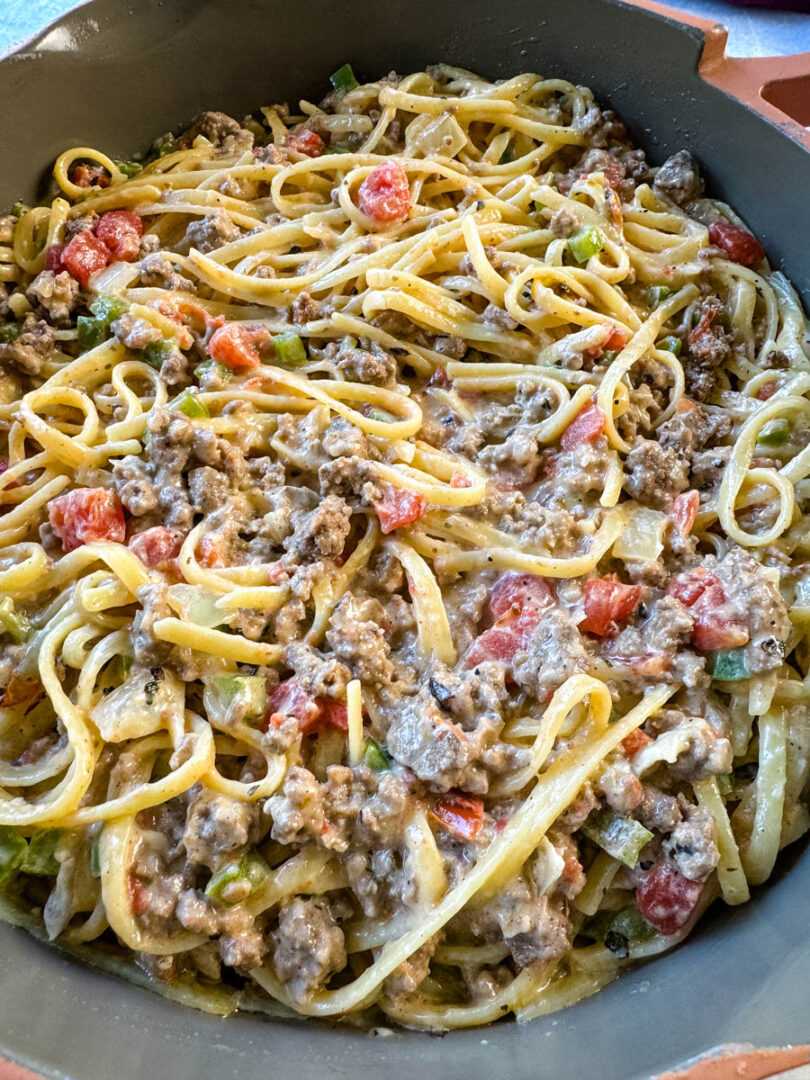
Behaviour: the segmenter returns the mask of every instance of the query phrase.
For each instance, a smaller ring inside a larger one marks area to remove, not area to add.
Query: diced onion
[[[115,743],[149,735],[161,730],[169,730],[183,714],[185,696],[184,685],[165,669],[156,670],[139,667],[133,669],[128,679],[106,696],[102,697],[91,713],[91,718],[104,741]]]
[[[169,603],[180,615],[184,619],[206,628],[212,628],[227,623],[229,618],[233,618],[233,613],[224,612],[217,604],[217,595],[199,586],[184,584],[178,584],[169,587],[168,592]]]
[[[640,507],[631,512],[626,527],[614,545],[613,552],[616,557],[627,560],[636,560],[646,562],[655,562],[663,551],[663,537],[668,521],[667,516],[661,512]]]
[[[427,158],[440,155],[453,158],[466,144],[467,138],[456,120],[449,113],[436,116],[425,114],[418,116],[409,123],[406,130],[406,154],[413,156],[421,155]]]

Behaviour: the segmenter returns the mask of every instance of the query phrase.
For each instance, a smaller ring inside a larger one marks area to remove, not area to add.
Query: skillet
[[[801,125],[810,123],[810,56],[743,62],[724,58],[724,31],[698,19],[686,23],[657,5],[603,0],[503,0],[495,7],[480,0],[392,0],[384,9],[371,0],[339,5],[323,0],[139,0],[92,0],[0,63],[0,146],[6,148],[0,173],[0,205],[41,196],[53,158],[68,144],[90,144],[122,157],[209,107],[240,115],[265,102],[324,93],[326,75],[348,59],[361,79],[443,60],[500,78],[526,70],[554,73],[588,85],[629,122],[633,137],[655,163],[685,145],[696,152],[713,193],[731,203],[763,241],[774,265],[784,270],[810,305],[809,135]],[[372,1033],[349,1027],[237,1016],[225,1021],[189,1010],[78,964],[35,942],[22,931],[0,926],[0,1052],[45,1076],[105,1080],[248,1078],[271,1073],[280,1080],[351,1076],[354,1080],[401,1079],[417,1071],[428,1080],[481,1080],[494,1074],[523,1078],[641,1080],[719,1045],[742,1042],[769,1045],[810,1041],[810,937],[805,930],[810,860],[794,848],[784,854],[780,873],[741,910],[717,909],[683,948],[633,972],[576,1007],[521,1027],[514,1024],[435,1037],[404,1032]]]

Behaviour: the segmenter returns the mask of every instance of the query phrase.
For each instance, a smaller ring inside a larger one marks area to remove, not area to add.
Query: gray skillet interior
[[[263,103],[324,93],[326,75],[348,59],[361,78],[444,60],[497,78],[532,69],[589,85],[622,114],[653,162],[686,145],[699,156],[714,193],[732,203],[762,239],[774,264],[785,270],[809,303],[810,157],[780,130],[698,78],[701,33],[613,0],[419,0],[388,2],[316,0],[95,0],[48,29],[40,38],[0,64],[1,205],[42,193],[49,165],[67,145],[94,145],[114,154],[132,152],[207,107],[241,114]],[[72,962],[16,930],[0,926],[0,1052],[51,1076],[99,1080],[220,1080],[263,1076],[315,1080],[328,1076],[483,1080],[494,1075],[561,1079],[640,1080],[722,1043],[773,1045],[810,1040],[810,941],[806,929],[810,861],[794,851],[783,858],[778,879],[740,910],[716,910],[685,947],[637,970],[577,1007],[522,1027],[512,1024],[436,1037],[400,1032],[379,1036],[326,1024],[268,1021],[245,1015],[222,1020],[198,1014]]]

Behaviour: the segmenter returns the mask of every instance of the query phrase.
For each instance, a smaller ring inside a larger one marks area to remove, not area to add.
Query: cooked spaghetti
[[[141,162],[117,162],[86,146],[69,150],[55,163],[56,198],[1,220],[0,426],[6,441],[0,515],[0,871],[5,913],[71,950],[144,978],[163,992],[214,1011],[279,1008],[321,1018],[356,1013],[437,1030],[548,1013],[597,990],[629,963],[679,944],[716,896],[736,905],[771,874],[779,850],[807,831],[810,580],[810,364],[804,315],[792,287],[729,207],[704,196],[695,161],[683,150],[655,169],[586,88],[528,73],[498,84],[446,66],[359,86],[346,66],[322,105],[269,106],[242,123],[208,112],[179,138],[164,136]]]

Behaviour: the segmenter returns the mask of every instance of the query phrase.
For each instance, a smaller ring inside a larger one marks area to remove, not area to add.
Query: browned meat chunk
[[[335,922],[327,901],[320,899],[306,899],[296,897],[283,905],[280,911],[278,928],[272,934],[273,945],[272,958],[276,973],[294,1000],[301,1002],[331,974],[343,968],[347,961],[343,932]]]
[[[238,857],[255,837],[258,815],[255,807],[243,801],[199,787],[192,792],[183,838],[185,848],[190,860],[215,871],[222,865]]]
[[[24,374],[34,376],[40,375],[44,362],[56,351],[56,343],[52,326],[30,314],[25,317],[20,335],[11,343],[0,343],[0,363],[4,362],[12,365]]]
[[[715,829],[713,820],[707,812],[697,807],[689,806],[685,819],[676,825],[664,846],[664,852],[672,856],[683,876],[693,880],[705,880],[716,867],[719,861],[719,853],[715,839]]]
[[[226,212],[221,209],[217,209],[203,218],[192,222],[188,227],[181,243],[183,249],[195,248],[202,253],[207,253],[239,238],[241,232]]]
[[[326,638],[336,657],[351,670],[353,677],[360,679],[364,684],[383,686],[391,682],[394,674],[394,666],[390,658],[391,648],[385,611],[380,602],[372,598],[360,598],[346,592],[333,612]]]
[[[623,485],[628,494],[643,505],[668,510],[675,496],[689,487],[685,468],[675,451],[662,446],[653,440],[638,438],[625,461],[626,474]]]
[[[368,349],[356,348],[340,348],[335,364],[348,380],[374,385],[389,386],[395,382],[398,370],[397,360],[392,354],[386,351],[376,342],[372,342]]]
[[[26,296],[38,311],[42,312],[51,323],[61,326],[69,324],[80,292],[80,283],[65,270],[57,274],[50,270],[43,270],[30,284],[26,290]]]
[[[390,771],[378,776],[365,767],[349,768],[333,764],[327,769],[327,780],[321,783],[305,767],[293,766],[286,775],[282,794],[270,797],[266,809],[273,821],[272,837],[284,844],[313,842],[330,850],[344,853],[351,847],[367,848],[392,845],[401,837],[408,805],[407,792],[399,778]]]
[[[664,196],[681,207],[700,196],[703,186],[695,160],[687,150],[681,150],[672,155],[656,170],[653,186],[656,193]]]
[[[457,787],[476,793],[486,793],[491,778],[519,767],[527,761],[527,753],[498,740],[503,724],[500,712],[500,701],[503,694],[503,669],[497,664],[483,664],[475,671],[453,672],[441,665],[436,665],[415,695],[401,698],[395,705],[387,736],[388,750],[397,761],[409,767],[423,781],[442,791]]]
[[[529,691],[540,701],[548,700],[552,695],[571,675],[588,670],[590,659],[574,620],[560,608],[552,608],[542,618],[523,648],[518,651],[512,665],[513,676],[518,685]]]

